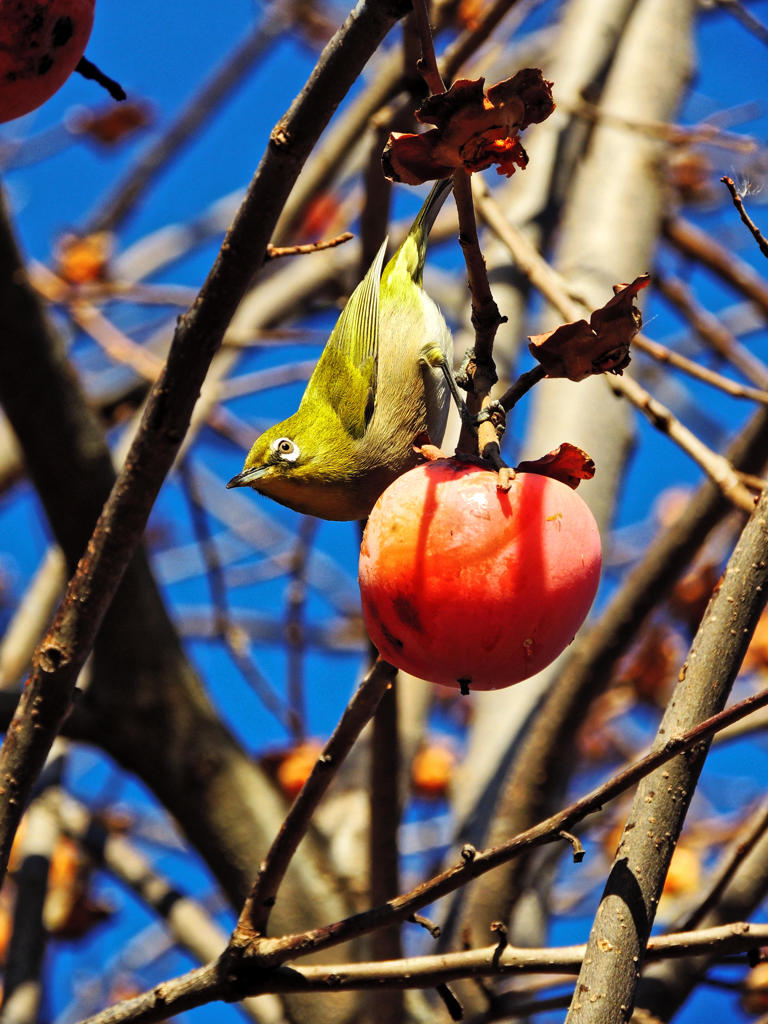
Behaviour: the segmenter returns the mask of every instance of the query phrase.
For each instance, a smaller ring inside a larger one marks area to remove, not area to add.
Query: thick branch
[[[467,845],[462,851],[462,860],[433,878],[385,904],[333,924],[296,935],[256,941],[251,955],[261,966],[272,966],[294,957],[330,947],[398,921],[406,920],[416,911],[465,884],[468,880],[479,876],[519,855],[521,851],[559,840],[560,834],[595,811],[681,752],[688,750],[710,736],[762,706],[768,706],[768,689],[695,725],[692,729],[667,740],[662,748],[656,749],[574,803],[504,843],[481,852]],[[768,573],[765,565],[758,572]]]
[[[576,973],[585,955],[586,947],[581,945],[540,949],[507,947],[502,951],[495,944],[484,948],[454,953],[366,963],[341,963],[312,967],[295,966],[278,968],[244,983],[242,989],[252,995],[268,992],[288,992],[401,989],[433,987],[459,978],[516,975],[531,973],[565,975]],[[87,1019],[80,1024],[142,1024],[165,1019],[172,1014],[221,998],[233,997],[235,993],[226,991],[228,979],[218,976],[213,964],[158,986],[154,989]],[[768,940],[768,925],[736,923],[697,932],[681,932],[653,938],[648,943],[647,962],[655,962],[704,953],[723,956],[755,950]]]
[[[708,741],[644,779],[637,792],[591,932],[587,952],[568,1017],[570,1024],[630,1020],[645,948],[668,866],[708,749]],[[680,675],[680,679],[660,725],[653,748],[664,746],[668,737],[690,728],[706,716],[718,712],[727,698],[750,639],[768,597],[768,491],[764,492],[734,551],[720,585],[709,604]]]
[[[102,619],[142,533],[153,502],[183,440],[200,387],[228,323],[254,272],[261,266],[272,229],[293,182],[322,129],[372,53],[403,9],[397,5],[363,1],[326,47],[306,86],[271,135],[270,143],[216,261],[191,311],[179,321],[164,372],[151,393],[140,429],[51,630],[38,651],[35,665],[0,754],[0,771],[8,781],[0,797],[0,875],[5,873],[10,846],[21,812],[51,744],[71,706],[77,676],[89,652]]]

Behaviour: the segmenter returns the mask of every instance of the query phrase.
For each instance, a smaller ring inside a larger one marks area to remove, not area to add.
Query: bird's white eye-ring
[[[300,454],[300,448],[290,438],[282,437],[275,440],[272,444],[272,448],[279,458],[285,461],[292,462],[296,461]]]

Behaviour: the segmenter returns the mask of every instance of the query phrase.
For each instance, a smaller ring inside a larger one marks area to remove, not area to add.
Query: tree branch
[[[763,691],[699,723],[685,733],[666,740],[663,747],[653,751],[580,799],[531,828],[507,841],[484,851],[465,845],[460,862],[388,903],[327,926],[291,936],[257,940],[251,955],[261,966],[271,966],[297,956],[320,950],[407,918],[418,910],[475,878],[519,855],[522,851],[558,840],[562,831],[571,827],[671,759],[760,707],[768,706],[768,689]],[[753,602],[762,596],[752,595]],[[765,566],[756,573],[768,571]]]
[[[268,992],[293,992],[427,988],[458,979],[530,974],[576,974],[588,948],[584,945],[537,949],[506,946],[502,953],[495,944],[483,948],[452,953],[364,963],[341,963],[318,966],[293,966],[277,968],[264,974],[256,971],[253,980],[242,982],[242,992],[252,996]],[[149,1024],[222,997],[232,999],[237,997],[234,991],[226,992],[228,978],[217,977],[215,965],[209,965],[160,985],[149,991],[84,1020],[80,1024]],[[698,954],[722,955],[742,953],[757,949],[768,940],[768,925],[737,922],[720,927],[699,931],[674,933],[649,939],[646,962],[655,962]]]
[[[732,178],[725,176],[720,179],[726,186],[732,198],[733,203],[737,210],[742,221],[751,233],[758,245],[762,254],[768,258],[768,243],[760,230],[747,213],[742,198],[738,193]]]
[[[164,371],[151,393],[139,431],[49,633],[38,650],[33,670],[0,753],[0,771],[8,781],[0,796],[0,876],[4,876],[12,839],[22,810],[52,742],[71,707],[77,676],[92,646],[98,628],[143,531],[151,507],[183,439],[205,374],[237,305],[251,279],[262,264],[270,234],[291,187],[319,134],[377,46],[404,9],[398,4],[363,0],[328,44],[307,84],[273,131],[268,148],[211,271],[189,313],[180,319]]]
[[[294,802],[259,871],[258,877],[242,911],[233,940],[236,948],[242,948],[257,936],[264,935],[272,906],[288,865],[300,841],[305,834],[314,811],[363,727],[370,719],[396,672],[395,668],[378,658],[374,665],[345,709],[337,726],[324,748],[309,777]]]
[[[692,223],[679,216],[670,216],[663,222],[663,232],[666,238],[683,254],[700,262],[731,287],[758,306],[764,315],[768,317],[768,285],[753,268],[730,249],[722,245],[715,239]]]
[[[630,1020],[643,956],[666,874],[709,744],[705,742],[644,780],[638,790],[593,925],[584,962],[568,1017],[569,1024]],[[768,597],[768,493],[767,489],[741,535],[720,585],[711,600],[680,674],[680,679],[660,725],[654,745],[657,750],[668,742],[667,737],[692,727],[703,718],[719,711],[727,698],[750,639]]]

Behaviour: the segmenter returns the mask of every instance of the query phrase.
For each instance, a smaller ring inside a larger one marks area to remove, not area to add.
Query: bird
[[[298,512],[327,520],[348,521],[365,519],[380,495],[393,480],[421,461],[416,447],[426,441],[439,446],[444,434],[450,401],[449,382],[454,348],[451,333],[436,303],[423,291],[422,282],[429,233],[453,182],[443,178],[433,187],[402,244],[382,270],[387,242],[386,238],[363,279],[350,296],[313,371],[297,411],[261,434],[250,448],[242,471],[227,482],[227,488],[248,487]]]

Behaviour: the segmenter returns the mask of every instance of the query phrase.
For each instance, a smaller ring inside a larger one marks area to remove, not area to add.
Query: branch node
[[[581,863],[584,858],[586,852],[580,840],[573,834],[565,830],[560,830],[557,834],[559,838],[567,840],[571,845],[573,849],[573,859],[574,863]]]
[[[498,968],[500,958],[508,944],[508,929],[504,922],[500,920],[496,920],[490,924],[490,931],[497,936],[497,945],[492,956],[492,960],[494,967]]]
[[[480,390],[486,393],[498,380],[495,364],[492,358],[479,361],[474,347],[466,350],[464,357],[458,371],[455,375],[456,382],[461,388],[469,393],[474,394]],[[480,388],[476,385],[481,384]]]
[[[412,923],[419,925],[429,932],[432,938],[435,939],[439,938],[441,934],[441,930],[440,926],[433,923],[426,917],[417,913],[413,913],[407,920]]]

